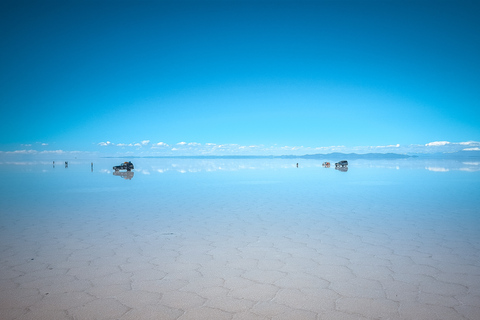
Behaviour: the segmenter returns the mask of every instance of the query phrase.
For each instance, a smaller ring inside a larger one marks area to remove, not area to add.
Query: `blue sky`
[[[311,152],[383,150],[406,152],[434,147],[478,148],[480,139],[480,2],[474,1],[393,1],[46,1],[42,2],[2,1],[0,5],[0,99],[3,121],[0,134],[0,152],[54,152],[73,151],[146,155],[231,153],[235,154]]]

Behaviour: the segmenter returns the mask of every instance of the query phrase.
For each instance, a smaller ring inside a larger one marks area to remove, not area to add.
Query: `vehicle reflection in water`
[[[175,172],[183,174],[191,174],[203,172],[260,170],[294,170],[298,171],[296,165],[297,161],[290,159],[229,159],[225,158],[213,159],[190,159],[176,158],[168,159],[158,158],[146,159],[135,160],[135,170],[137,178],[152,174],[167,174]],[[348,160],[348,167],[353,167],[354,171],[366,169],[417,170],[425,170],[439,174],[455,171],[470,172],[480,172],[480,158],[458,159],[423,159],[414,157],[403,159],[368,159]],[[53,161],[48,160],[42,161],[38,160],[24,161],[5,161],[0,158],[1,169],[8,166],[22,167],[24,171],[28,172],[36,170],[46,172],[53,170],[59,172],[60,165],[63,173],[87,170],[91,173],[112,174],[112,160],[108,159],[96,159],[92,167],[92,161],[68,160],[68,170],[63,170],[64,161]],[[329,162],[324,159],[320,161],[313,159],[300,159],[299,166],[302,170],[308,169],[323,168],[322,172],[327,172],[334,167],[335,162]],[[134,175],[120,170],[113,174],[130,180]],[[341,167],[336,169],[345,173],[347,167]],[[327,163],[331,164],[330,168]]]
[[[347,172],[348,170],[348,166],[336,166],[335,169],[336,170],[343,172]]]
[[[115,176],[119,176],[125,179],[131,180],[133,178],[134,174],[134,172],[130,171],[122,172],[118,171],[114,171],[113,174]]]

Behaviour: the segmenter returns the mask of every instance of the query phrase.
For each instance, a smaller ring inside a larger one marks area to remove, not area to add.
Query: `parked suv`
[[[343,160],[341,161],[340,161],[336,163],[335,162],[335,167],[344,167],[348,166],[348,161],[344,160]]]
[[[117,171],[122,170],[130,171],[134,169],[134,165],[129,161],[130,162],[125,162],[117,166],[115,166],[114,165],[113,170]]]

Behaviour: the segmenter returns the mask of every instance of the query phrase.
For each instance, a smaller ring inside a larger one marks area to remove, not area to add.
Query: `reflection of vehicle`
[[[130,162],[125,162],[120,165],[116,166],[113,167],[113,170],[117,171],[121,170],[125,170],[130,171],[134,169],[134,165],[129,161]]]
[[[124,172],[114,171],[113,174],[115,176],[119,176],[125,179],[131,180],[133,178],[134,174],[134,172],[130,171]]]
[[[334,168],[336,169],[334,170],[337,170],[343,172],[347,172],[348,170],[348,166],[339,166]]]
[[[322,165],[323,167],[328,168],[330,167],[330,162],[324,162]]]
[[[340,161],[336,163],[335,162],[335,167],[344,167],[348,166],[348,161],[344,160],[343,160],[341,161]]]

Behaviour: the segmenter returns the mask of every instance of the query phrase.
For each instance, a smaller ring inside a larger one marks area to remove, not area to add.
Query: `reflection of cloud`
[[[424,168],[430,171],[439,172],[446,172],[450,171],[449,169],[441,167],[428,167]]]
[[[473,147],[471,148],[466,148],[462,150],[464,151],[480,151],[480,148],[478,147]]]
[[[0,151],[0,157],[9,158],[13,160],[16,158],[31,158],[41,160],[47,158],[51,160],[57,160],[54,158],[51,156],[61,156],[66,160],[69,158],[80,156],[96,157],[99,155],[95,152],[76,151],[54,150],[45,150],[41,151],[30,149],[32,150],[26,150],[4,151]]]
[[[139,175],[180,174],[196,174],[204,172],[241,171],[283,169],[287,170],[296,169],[296,162],[300,163],[300,168],[318,168],[322,172],[329,170],[322,167],[323,160],[310,159],[274,158],[234,158],[227,157],[223,158],[173,158],[135,159],[136,171]],[[369,159],[349,160],[349,169],[371,168],[397,170],[427,170],[433,172],[447,174],[460,171],[465,172],[480,172],[480,161],[476,159],[461,161],[454,159],[424,158],[418,157],[403,159],[385,159],[373,160]],[[10,165],[37,166],[38,170],[52,168],[52,163],[51,155],[45,155],[45,160],[31,160],[22,155],[20,159],[0,160],[0,165]],[[103,160],[99,159],[93,161],[95,165],[95,172],[111,174],[112,163],[116,161],[111,159]],[[81,167],[90,170],[90,160],[74,160],[70,158],[68,167]],[[63,160],[55,163],[63,168]],[[64,158],[64,153],[57,159]]]
[[[462,168],[458,169],[461,171],[472,172],[480,171],[480,168],[475,168],[476,167],[472,168]]]
[[[21,161],[17,161],[15,162],[5,162],[5,164],[10,165],[34,165],[37,163],[35,162],[31,162]]]
[[[108,142],[101,142],[97,144],[100,146],[107,146],[114,145],[116,144],[109,142],[111,141],[106,141]]]
[[[144,140],[140,143],[143,145],[145,145],[149,144],[150,140]]]

